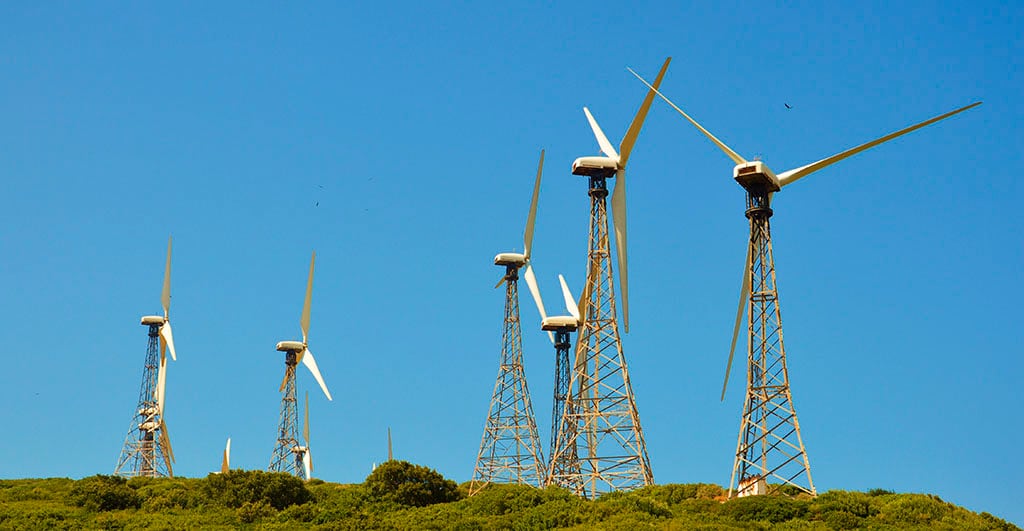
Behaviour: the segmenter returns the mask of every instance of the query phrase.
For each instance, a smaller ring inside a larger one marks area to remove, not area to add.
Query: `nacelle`
[[[150,325],[162,325],[166,322],[163,316],[143,316],[141,319],[141,324],[149,326]]]
[[[542,320],[542,330],[547,331],[558,331],[562,329],[566,329],[569,331],[575,331],[578,327],[578,322],[576,318],[571,316],[551,316]]]
[[[520,267],[526,263],[525,255],[517,253],[501,253],[496,255],[494,261],[495,265]]]
[[[734,179],[747,190],[755,189],[759,190],[764,189],[768,192],[776,192],[780,190],[781,186],[778,177],[761,161],[752,161],[735,166],[734,171]]]
[[[578,175],[600,177],[607,177],[612,175],[618,170],[618,162],[608,157],[598,156],[579,157],[573,162],[572,169],[572,173]]]
[[[301,352],[305,349],[305,345],[299,341],[282,341],[277,343],[276,350],[284,352]]]

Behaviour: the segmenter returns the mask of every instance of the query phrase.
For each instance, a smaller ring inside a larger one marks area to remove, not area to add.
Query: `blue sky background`
[[[138,316],[159,312],[166,236],[175,236],[172,317],[180,360],[169,369],[167,414],[179,475],[200,476],[218,468],[225,437],[233,437],[233,466],[265,469],[273,447],[284,361],[274,342],[301,337],[298,324],[310,250],[318,250],[310,343],[336,400],[327,402],[306,370],[299,374],[300,391],[310,390],[316,476],[336,482],[360,482],[386,455],[386,427],[392,427],[396,457],[431,466],[457,481],[470,480],[497,368],[503,300],[493,254],[522,249],[522,232],[539,150],[547,148],[533,259],[548,306],[557,307],[559,271],[578,292],[584,273],[588,204],[585,181],[569,172],[574,157],[599,153],[581,109],[586,104],[617,145],[646,90],[625,68],[653,77],[665,56],[674,56],[662,90],[738,152],[782,172],[976,100],[984,105],[814,174],[775,197],[773,227],[779,290],[794,399],[818,490],[882,488],[935,495],[1024,524],[1021,409],[1022,187],[1021,84],[1021,5],[995,2],[861,3],[854,7],[807,1],[772,8],[740,3],[535,3],[185,4],[175,7],[98,3],[0,5],[0,338],[6,367],[0,375],[0,477],[82,476],[112,472],[136,402],[147,338]],[[630,160],[629,213],[631,332],[623,341],[656,481],[728,483],[742,403],[742,364],[723,404],[719,400],[747,233],[742,190],[731,178],[732,163],[668,106],[656,101]],[[554,353],[528,300],[523,298],[524,353],[542,440],[548,441]]]

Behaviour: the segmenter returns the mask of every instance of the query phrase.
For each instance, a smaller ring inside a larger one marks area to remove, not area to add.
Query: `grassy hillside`
[[[511,529],[671,529],[887,529],[1014,530],[1019,528],[987,513],[976,514],[930,495],[893,493],[879,490],[867,492],[830,491],[812,499],[800,496],[760,496],[724,502],[721,486],[703,484],[665,485],[606,495],[595,501],[584,501],[561,489],[495,485],[470,498],[465,498],[465,485],[458,486],[429,469],[394,460],[381,466],[360,485],[342,485],[313,480],[306,484],[288,475],[238,470],[205,478],[143,479],[125,480],[108,476],[94,476],[80,480],[60,479],[0,480],[0,529],[291,529],[447,529],[470,530]]]

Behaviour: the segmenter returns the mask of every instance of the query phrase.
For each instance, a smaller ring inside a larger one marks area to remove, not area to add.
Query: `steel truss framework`
[[[570,380],[571,376],[569,354],[571,347],[570,333],[568,329],[560,328],[555,333],[555,343],[556,355],[553,404],[552,408],[551,437],[549,452],[552,460],[548,467],[547,474],[554,477],[576,476],[580,473],[578,457],[575,446],[570,446],[566,452],[558,453],[557,449],[559,428],[570,390]],[[545,484],[552,484],[551,478],[545,476]],[[573,430],[574,426],[570,425],[564,429]]]
[[[297,353],[289,350],[286,354],[286,370],[277,439],[268,470],[274,472],[284,472],[308,480],[305,476],[305,469],[303,465],[304,449],[299,442],[298,411],[296,395],[296,379]]]
[[[518,281],[517,266],[509,265],[506,269],[505,283],[506,289],[502,350],[499,370],[469,491],[470,496],[476,493],[490,483],[514,483],[541,486],[544,475],[544,459],[523,366],[519,312]]]
[[[603,492],[625,490],[653,484],[653,477],[618,330],[610,251],[606,203],[607,191],[605,178],[592,176],[590,182],[591,209],[587,283],[584,294],[585,303],[570,380],[569,391],[558,427],[556,449],[553,454],[547,482],[568,488],[580,495],[592,498]],[[573,452],[578,456],[576,469],[556,469],[554,465],[565,461]]]
[[[751,262],[749,283],[750,293],[747,303],[748,353],[746,394],[729,493],[729,497],[768,493],[782,485],[792,485],[812,495],[816,494],[791,395],[783,339],[769,222],[771,216],[770,195],[767,190],[748,189],[746,215],[750,221],[749,258]]]
[[[159,352],[159,333],[160,325],[149,325],[146,357],[138,403],[116,466],[113,474],[125,477],[173,477],[173,451],[170,446],[169,437],[159,409],[156,393],[158,376]]]

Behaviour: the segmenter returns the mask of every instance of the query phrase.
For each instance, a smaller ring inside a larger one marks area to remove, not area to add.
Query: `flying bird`
[[[792,109],[792,108],[788,103],[784,103],[784,106],[788,109]]]

